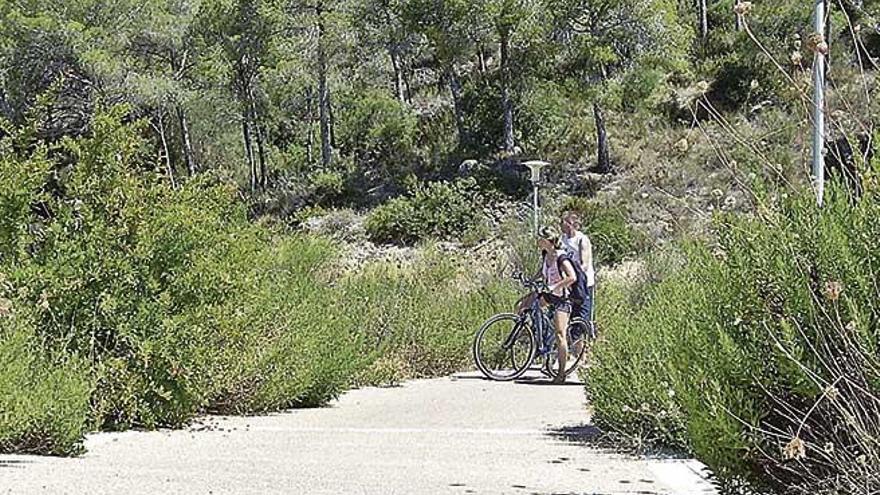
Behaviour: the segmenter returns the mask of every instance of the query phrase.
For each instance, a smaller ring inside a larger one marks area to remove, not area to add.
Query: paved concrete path
[[[93,434],[86,440],[87,453],[79,458],[68,459],[22,456],[0,456],[0,493],[29,494],[402,494],[654,494],[701,495],[715,492],[698,474],[701,466],[694,461],[638,459],[590,448],[587,441],[596,431],[588,424],[582,385],[552,386],[535,381],[496,384],[469,373],[446,378],[414,381],[392,388],[368,388],[350,392],[327,408],[293,411],[262,417],[206,417],[188,429],[176,431],[107,433]]]

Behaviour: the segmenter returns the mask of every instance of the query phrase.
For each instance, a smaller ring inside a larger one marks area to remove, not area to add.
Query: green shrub
[[[510,95],[513,101],[515,141],[527,155],[541,156],[554,161],[577,160],[583,156],[584,150],[585,125],[592,124],[591,107],[584,105],[583,96],[570,94],[563,84],[547,80],[534,79],[520,82]],[[503,148],[503,120],[501,116],[502,100],[500,76],[497,72],[475,80],[465,81],[461,101],[465,134],[464,149],[459,150],[461,155],[467,157],[484,157],[491,156]]]
[[[880,462],[875,443],[880,434],[879,410],[880,368],[877,339],[880,334],[880,295],[876,283],[880,261],[880,197],[875,186],[854,204],[840,189],[834,191],[824,209],[817,209],[810,194],[799,195],[778,209],[764,209],[758,218],[720,217],[717,225],[718,243],[715,247],[687,246],[651,271],[654,282],[632,288],[606,285],[599,300],[598,318],[605,337],[598,347],[588,387],[600,424],[663,444],[689,448],[724,480],[746,479],[762,487],[786,493],[869,493],[878,489]]]
[[[44,349],[39,348],[31,319],[20,312],[9,299],[2,297],[0,304],[0,363],[0,453],[18,452],[31,453],[71,454],[80,451],[83,434],[89,426],[89,399],[93,384],[86,366],[80,360],[51,355]],[[1,292],[7,292],[8,285]]]
[[[322,205],[333,204],[339,201],[345,193],[345,184],[346,178],[344,174],[338,171],[332,171],[320,170],[310,174],[309,179],[310,184],[313,189],[313,194],[316,204]]]
[[[462,120],[464,136],[461,142],[464,148],[458,150],[462,156],[486,156],[500,149],[502,145],[503,133],[503,123],[501,118],[501,92],[496,76],[488,75],[484,78],[465,80],[462,85],[462,97],[460,103],[462,111]]]
[[[664,87],[664,71],[657,68],[644,68],[646,69],[628,72],[624,77],[621,86],[621,105],[624,110],[631,112],[647,108],[647,110],[658,104],[658,95]]]
[[[5,226],[2,259],[11,285],[21,288],[15,302],[38,309],[36,324],[40,340],[70,356],[86,358],[92,365],[96,383],[92,401],[95,422],[105,427],[180,425],[221,396],[226,389],[235,388],[240,376],[250,377],[255,388],[242,401],[247,404],[265,382],[260,366],[268,367],[261,352],[271,331],[271,313],[253,296],[261,294],[266,298],[281,291],[268,283],[278,254],[268,231],[250,224],[233,188],[206,175],[174,189],[151,174],[144,173],[142,146],[134,127],[119,125],[120,111],[96,118],[91,138],[63,142],[61,155],[72,157],[76,163],[59,176],[56,194],[43,193],[46,187],[34,187],[49,178],[44,152],[38,150],[32,158],[8,164],[28,173],[3,175],[0,190],[6,199],[2,206],[11,222]],[[310,264],[296,265],[301,287],[308,284]],[[297,253],[298,264],[309,257],[308,242]],[[253,334],[241,330],[256,327]],[[41,208],[24,208],[37,203]]]
[[[208,176],[175,190],[151,174],[139,172],[143,167],[142,143],[136,134],[137,128],[119,125],[120,112],[96,117],[91,138],[63,142],[61,151],[76,161],[58,180],[57,189],[63,193],[45,194],[13,178],[2,186],[32,194],[29,203],[42,205],[38,211],[31,210],[13,246],[2,258],[17,261],[6,269],[13,286],[26,288],[19,298],[23,304],[41,308],[36,321],[41,339],[73,355],[85,357],[93,364],[97,378],[94,402],[97,422],[108,427],[180,425],[204,405],[205,398],[191,374],[181,368],[190,353],[202,352],[201,342],[188,340],[187,335],[179,332],[178,321],[208,305],[223,304],[232,296],[229,281],[205,281],[205,273],[195,269],[204,256],[212,256],[212,262],[233,273],[248,266],[248,259],[243,257],[230,267],[229,260],[235,249],[257,251],[262,235],[248,225],[243,207],[237,205],[232,187],[213,183]],[[46,162],[39,151],[31,161]]]
[[[594,134],[591,107],[582,98],[573,96],[561,85],[544,81],[529,84],[523,91],[516,103],[515,128],[517,134],[517,142],[527,154],[534,154],[554,163],[577,162],[582,160],[587,151],[587,147]]]
[[[582,225],[581,230],[589,236],[593,245],[595,263],[614,265],[626,257],[635,254],[641,250],[645,241],[643,237],[629,225],[626,211],[619,207],[611,206],[581,197],[571,197],[564,203],[563,211],[572,211],[578,214]]]
[[[705,74],[712,83],[706,98],[720,109],[732,111],[767,100],[778,102],[796,102],[798,91],[776,64],[777,61],[784,70],[796,71],[790,59],[792,52],[796,51],[795,40],[802,40],[801,52],[807,72],[812,54],[807,48],[805,42],[811,31],[805,20],[812,17],[812,5],[799,2],[776,2],[765,4],[752,11],[747,18],[748,25],[761,44],[757,44],[744,32],[738,32],[733,29],[733,23],[729,21],[732,1],[714,3],[710,10],[710,15],[720,26],[727,26],[727,29],[712,29],[704,51],[707,56],[701,63],[696,64],[698,72]]]
[[[415,171],[420,163],[416,148],[418,137],[418,119],[416,114],[384,91],[375,90],[359,95],[343,95],[336,130],[341,150],[354,158],[356,167],[371,175],[375,175],[374,179],[394,182]]]
[[[441,239],[450,239],[461,235],[476,224],[486,203],[474,179],[462,179],[452,182],[434,182],[423,185],[417,184],[406,196],[395,198],[374,209],[367,218],[365,227],[370,238],[375,242],[412,244],[418,241],[432,238]]]
[[[91,137],[63,142],[55,154],[75,162],[49,183],[55,164],[45,151],[36,148],[31,156],[4,155],[0,181],[0,244],[0,366],[3,395],[0,402],[0,450],[66,454],[75,451],[85,429],[91,425],[107,428],[180,426],[201,412],[243,413],[323,404],[386,362],[405,363],[400,375],[373,372],[373,379],[442,374],[461,367],[469,360],[468,346],[475,327],[502,305],[510,305],[508,287],[475,279],[451,261],[434,254],[412,266],[395,267],[388,262],[344,278],[330,241],[298,236],[284,236],[265,225],[250,223],[233,186],[207,173],[174,188],[148,171],[136,127],[119,124],[120,110],[95,119]],[[450,235],[470,226],[480,200],[473,181],[416,186],[408,201],[418,209],[418,235]],[[342,311],[332,301],[346,301]]]

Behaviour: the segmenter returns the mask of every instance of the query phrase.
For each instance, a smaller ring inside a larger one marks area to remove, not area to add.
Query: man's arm
[[[580,254],[580,258],[582,263],[582,268],[586,274],[588,267],[592,266],[592,245],[589,237],[584,234],[579,245]]]

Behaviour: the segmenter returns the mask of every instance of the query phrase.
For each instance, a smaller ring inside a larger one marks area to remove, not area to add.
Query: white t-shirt
[[[574,260],[582,266],[587,278],[587,286],[590,287],[595,284],[595,272],[592,259],[592,246],[589,237],[579,231],[575,231],[573,235],[570,237],[563,233],[560,238],[561,245],[568,255]],[[587,260],[581,260],[581,245],[587,256]]]

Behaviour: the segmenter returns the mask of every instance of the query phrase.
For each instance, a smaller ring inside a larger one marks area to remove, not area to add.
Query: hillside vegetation
[[[599,426],[646,447],[674,447],[707,462],[725,488],[784,493],[876,493],[880,488],[878,337],[878,166],[874,154],[880,2],[830,1],[827,33],[812,32],[812,2],[719,0],[316,0],[68,0],[17,0],[0,6],[0,452],[78,453],[85,431],[179,425],[204,412],[245,413],[322,404],[348,387],[442,374],[468,367],[470,337],[481,321],[517,299],[508,273],[535,267],[524,159],[549,160],[541,196],[547,222],[566,209],[580,213],[600,261],[598,318],[601,331],[585,381]],[[827,205],[816,208],[810,179],[812,65],[818,53],[828,53]]]

